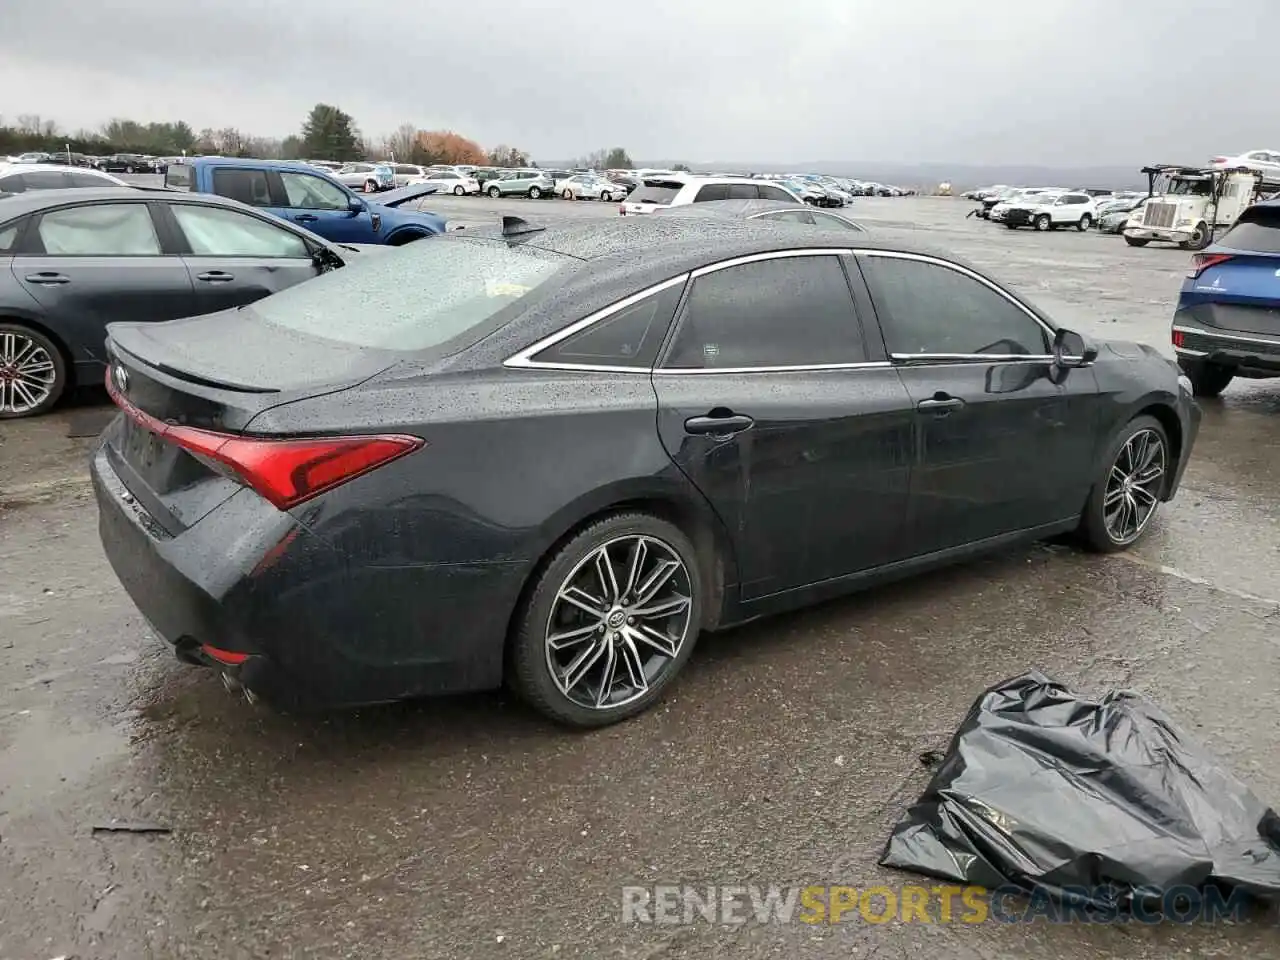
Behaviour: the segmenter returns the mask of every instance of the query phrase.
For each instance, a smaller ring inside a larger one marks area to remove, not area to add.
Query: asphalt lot
[[[83,465],[93,439],[67,437],[102,404],[93,392],[51,417],[0,426],[0,958],[502,957],[747,957],[1130,958],[1280,956],[1280,939],[1271,923],[1201,926],[883,924],[630,926],[619,922],[622,886],[665,883],[893,885],[918,881],[875,866],[889,829],[928,779],[919,754],[941,748],[982,688],[1033,666],[1091,692],[1129,684],[1151,695],[1267,799],[1280,804],[1280,746],[1273,735],[1280,706],[1280,497],[1272,479],[1280,473],[1280,383],[1237,383],[1205,407],[1204,425],[1180,495],[1133,553],[1100,559],[1061,545],[1038,545],[704,639],[666,703],[630,723],[584,736],[559,731],[498,693],[319,717],[285,717],[228,694],[212,673],[182,666],[151,636],[102,558]],[[1099,335],[1167,345],[1169,316],[1189,254],[1174,249],[1130,249],[1114,235],[1017,232],[965,217],[964,200],[862,199],[848,212],[872,227],[910,231],[995,273],[1069,325]],[[507,213],[540,217],[616,215],[616,204],[446,198],[423,205],[470,225]],[[169,835],[92,834],[93,825],[114,819],[162,823]]]

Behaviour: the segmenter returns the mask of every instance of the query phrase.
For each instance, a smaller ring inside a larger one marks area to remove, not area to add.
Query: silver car
[[[535,199],[554,195],[555,181],[543,171],[535,170],[518,170],[503,173],[497,178],[486,181],[485,192],[492,198],[520,195]]]
[[[627,188],[601,177],[589,174],[576,174],[557,183],[556,187],[563,199],[574,200],[589,199],[610,202],[627,194]]]
[[[341,183],[354,190],[361,190],[367,193],[396,188],[397,184],[395,172],[390,165],[364,162],[353,162],[345,165],[332,175]]]

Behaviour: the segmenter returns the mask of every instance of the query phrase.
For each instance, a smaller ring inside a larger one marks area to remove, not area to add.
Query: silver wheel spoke
[[[588,614],[598,617],[602,616],[607,610],[607,604],[603,601],[596,598],[577,587],[568,587],[561,591],[559,598]]]
[[[1104,501],[1104,505],[1109,508],[1117,503],[1123,498],[1124,494],[1123,487],[1117,487],[1110,490],[1106,495]]]
[[[548,645],[555,650],[561,650],[587,640],[600,631],[602,621],[581,627],[553,634],[547,638]]]
[[[595,567],[597,575],[604,593],[606,604],[616,603],[620,595],[618,581],[609,556],[607,544],[598,550],[595,557]]]
[[[1153,505],[1158,502],[1158,498],[1152,492],[1141,486],[1135,485],[1132,490],[1132,493],[1135,498],[1141,497],[1147,503]]]
[[[691,603],[690,598],[677,595],[668,599],[656,602],[643,607],[633,607],[628,611],[632,616],[640,618],[656,618],[668,616],[685,610]]]
[[[617,664],[617,649],[611,638],[604,645],[606,659],[602,670],[600,682],[595,697],[595,706],[601,707],[606,705],[615,683]]]
[[[629,567],[626,584],[623,593],[629,598],[634,596],[645,560],[647,556],[647,548],[643,540],[638,540],[633,550]]]
[[[608,646],[602,638],[601,642],[592,645],[580,652],[565,670],[562,678],[563,688],[566,693],[572,690],[587,674],[600,658]]]
[[[677,652],[675,645],[671,639],[646,625],[641,624],[623,628],[625,633],[632,639],[650,647],[667,657],[674,657]]]
[[[641,584],[637,589],[635,599],[638,604],[646,603],[654,597],[671,576],[681,565],[678,561],[672,560],[658,562],[653,571]]]
[[[618,654],[624,665],[628,676],[628,680],[632,687],[643,692],[648,690],[648,682],[644,669],[644,664],[639,652],[631,636],[623,633],[618,649]]]

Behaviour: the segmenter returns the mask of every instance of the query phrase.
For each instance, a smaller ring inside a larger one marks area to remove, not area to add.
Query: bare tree
[[[409,162],[414,148],[418,133],[416,125],[406,122],[397,127],[396,131],[385,139],[383,146],[388,156],[400,162]]]
[[[42,130],[42,119],[40,115],[36,114],[24,114],[18,116],[17,120],[19,129],[22,133],[37,136],[41,134]]]
[[[237,128],[228,127],[217,131],[214,137],[218,152],[226,156],[237,156],[246,148],[246,138]]]

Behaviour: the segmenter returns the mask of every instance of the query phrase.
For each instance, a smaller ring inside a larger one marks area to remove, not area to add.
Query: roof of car
[[[512,237],[513,241],[590,262],[608,258],[625,258],[670,270],[670,275],[713,262],[775,250],[821,248],[847,249],[854,244],[848,231],[814,227],[799,231],[792,225],[727,216],[682,215],[674,211],[660,215],[572,220],[549,223],[539,231]],[[856,247],[866,249],[886,249],[940,256],[964,265],[962,260],[910,243],[866,235],[857,236]],[[466,238],[502,239],[497,227],[472,230],[449,235]],[[778,203],[779,209],[794,206]]]
[[[300,170],[313,172],[317,169],[307,162],[301,161],[271,160],[214,156],[201,156],[183,158],[183,164],[194,166],[215,166],[228,165],[244,167],[273,167],[296,168]],[[362,163],[365,161],[352,161]]]
[[[160,196],[173,200],[213,205],[243,208],[244,204],[216,195],[160,188],[124,186],[105,186],[70,189],[31,190],[7,196],[0,200],[0,221],[42,210],[48,207],[67,204],[120,199],[134,200]]]
[[[111,175],[93,168],[66,164],[48,163],[20,163],[0,161],[0,174],[10,174],[32,172],[79,172],[88,174],[102,179],[108,183],[115,179]]]
[[[763,212],[793,210],[810,211],[811,207],[801,202],[760,199],[727,199],[729,200],[707,201],[686,205],[664,208],[659,211],[665,217],[696,215],[710,215],[740,217],[749,217]]]

